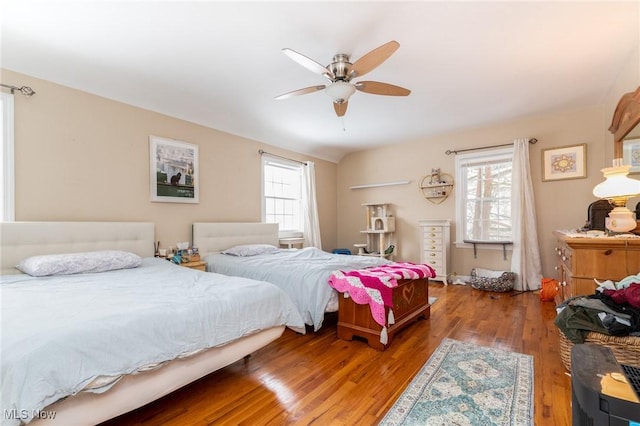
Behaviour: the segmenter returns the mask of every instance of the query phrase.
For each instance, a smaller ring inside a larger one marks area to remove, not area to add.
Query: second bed
[[[313,247],[298,249],[275,249],[278,245],[278,225],[269,223],[193,223],[193,245],[198,248],[204,261],[207,262],[207,271],[234,276],[238,276],[266,281],[275,284],[287,293],[299,310],[306,324],[312,326],[315,332],[321,328],[325,313],[338,311],[338,294],[328,283],[331,273],[338,270],[344,271],[365,268],[389,263],[389,261],[378,257],[353,256],[329,253]],[[223,254],[238,246],[243,246],[235,255]]]

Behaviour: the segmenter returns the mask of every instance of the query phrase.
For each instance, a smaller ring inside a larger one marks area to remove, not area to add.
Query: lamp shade
[[[630,198],[636,195],[640,194],[640,181],[628,177],[630,166],[628,165],[622,165],[602,169],[602,171],[606,180],[598,185],[593,189],[593,193],[596,197],[608,199],[627,198],[626,202]]]
[[[339,104],[348,101],[349,97],[356,91],[355,85],[341,81],[337,81],[325,88],[325,92],[334,102]]]
[[[638,225],[632,212],[625,206],[630,198],[640,194],[640,181],[628,177],[630,165],[623,165],[621,159],[614,159],[614,166],[602,169],[606,181],[599,184],[593,189],[593,193],[596,197],[608,199],[613,206],[615,206],[606,219],[606,227],[613,232],[625,232],[633,230]]]

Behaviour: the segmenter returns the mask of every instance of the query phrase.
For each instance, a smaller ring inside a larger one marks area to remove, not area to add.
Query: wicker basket
[[[631,365],[640,368],[640,337],[634,336],[612,336],[596,332],[589,332],[585,339],[585,343],[589,343],[598,344],[610,348],[618,362],[622,364]],[[560,353],[562,361],[566,369],[571,373],[571,350],[574,344],[566,338],[563,332],[559,330],[560,344]]]

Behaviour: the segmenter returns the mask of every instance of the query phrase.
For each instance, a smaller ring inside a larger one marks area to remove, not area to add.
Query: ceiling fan
[[[333,62],[325,67],[319,63],[289,48],[282,49],[283,53],[296,62],[306,68],[327,78],[332,82],[328,85],[316,85],[296,90],[279,95],[275,99],[279,100],[323,90],[332,99],[335,112],[340,117],[345,115],[350,97],[356,90],[367,93],[390,96],[407,96],[412,92],[405,88],[386,83],[374,81],[365,81],[351,82],[355,78],[360,77],[376,68],[393,54],[399,47],[399,43],[395,41],[390,41],[369,52],[353,63],[350,62],[349,55],[341,53],[334,55]]]

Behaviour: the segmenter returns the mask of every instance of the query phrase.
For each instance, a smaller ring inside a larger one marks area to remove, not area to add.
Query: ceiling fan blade
[[[322,75],[332,80],[335,77],[333,72],[324,66],[317,62],[291,49],[287,48],[283,48],[282,50],[284,54],[299,64],[315,73]]]
[[[363,81],[355,83],[356,89],[363,92],[373,94],[391,96],[408,96],[411,92],[410,90],[402,87],[380,82],[372,81]]]
[[[340,103],[333,102],[334,109],[338,117],[341,117],[345,115],[347,109],[348,103],[348,101],[344,101]]]
[[[352,78],[361,76],[369,72],[378,66],[391,56],[399,47],[399,43],[393,40],[369,52],[356,61],[351,68],[351,74]]]
[[[318,86],[313,86],[295,90],[290,92],[285,93],[274,98],[277,100],[285,99],[305,94],[311,93],[325,89],[326,85],[316,85]]]

